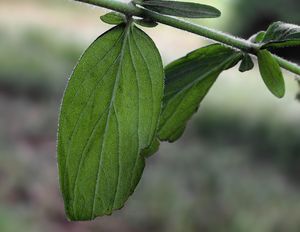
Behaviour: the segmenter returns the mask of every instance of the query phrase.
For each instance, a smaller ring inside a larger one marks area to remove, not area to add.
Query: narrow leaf
[[[164,1],[166,0],[148,0],[140,3],[139,4],[146,8],[159,13],[169,15],[181,17],[192,18],[212,18],[219,17],[222,13],[217,9],[211,6],[207,5],[190,2]]]
[[[98,216],[109,215],[115,210],[121,208],[132,193],[140,179],[144,166],[145,159],[143,155],[144,149],[150,147],[154,140],[156,134],[161,107],[161,103],[163,95],[163,81],[164,77],[162,63],[159,53],[153,42],[144,32],[132,25],[121,24],[102,35],[89,47],[80,60],[71,77],[64,95],[60,116],[58,139],[58,156],[59,172],[61,188],[65,203],[65,207],[68,217],[72,220],[91,220]]]
[[[115,25],[116,25],[126,22],[125,16],[119,13],[115,12],[110,12],[100,17],[100,19],[104,22],[108,24]]]
[[[300,44],[300,26],[297,25],[280,22],[276,22],[272,24],[271,24],[266,33],[263,40],[262,41],[263,44],[262,48],[267,48],[271,47],[275,48],[278,47],[295,46],[299,46]]]
[[[248,54],[244,54],[242,61],[239,67],[239,71],[241,72],[245,72],[253,69],[254,68],[254,64],[250,55]]]
[[[182,134],[185,128],[187,122],[198,109],[199,105],[214,83],[221,72],[231,67],[241,59],[241,54],[231,49],[218,44],[214,44],[197,50],[178,60],[173,62],[165,68],[166,77],[165,88],[165,93],[163,103],[163,109],[160,120],[159,133],[159,137],[162,142],[166,140],[172,142],[178,139]]]
[[[283,77],[282,72],[279,65],[275,59],[273,57],[269,51],[265,50],[262,50],[258,52],[258,60],[260,72],[263,79],[263,80],[268,88],[276,97],[281,98],[284,96],[285,92],[285,85]]]

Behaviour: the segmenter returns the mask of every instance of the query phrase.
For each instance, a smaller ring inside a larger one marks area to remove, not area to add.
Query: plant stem
[[[223,44],[243,51],[249,53],[256,55],[259,49],[259,45],[256,44],[244,39],[238,38],[228,34],[206,27],[195,24],[184,20],[169,16],[159,14],[155,12],[145,9],[140,8],[131,3],[127,4],[118,0],[75,0],[75,1],[87,3],[97,6],[103,7],[109,9],[123,13],[127,15],[150,18],[157,22],[196,34],[217,42],[223,43]],[[281,67],[295,74],[300,75],[300,66],[277,56],[273,55]]]

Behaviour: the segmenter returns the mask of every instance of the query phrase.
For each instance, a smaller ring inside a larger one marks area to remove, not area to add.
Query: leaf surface
[[[272,24],[271,24],[267,30],[262,41],[263,47],[262,45],[262,49],[272,47],[274,48],[278,47],[295,46],[299,46],[300,44],[300,26],[297,25],[280,22],[276,22]]]
[[[66,212],[70,220],[91,220],[98,216],[109,215],[115,210],[121,208],[132,193],[140,179],[145,164],[144,150],[153,144],[157,129],[163,94],[163,81],[164,77],[162,63],[159,53],[153,42],[144,32],[132,25],[121,24],[102,35],[87,49],[80,60],[71,77],[64,95],[60,116],[58,139],[58,161],[61,190],[64,198]]]
[[[187,122],[198,109],[199,105],[214,83],[221,72],[235,65],[241,58],[241,54],[231,49],[218,44],[214,44],[197,50],[178,60],[173,62],[165,68],[166,80],[165,87],[165,91],[163,103],[163,109],[160,120],[159,133],[159,139],[162,141],[167,141],[172,142],[178,139],[184,131]]]
[[[169,15],[181,17],[192,18],[212,18],[219,17],[222,13],[217,9],[211,6],[207,5],[190,2],[164,1],[166,0],[148,0],[140,3],[137,4],[139,4],[146,8],[159,13]]]
[[[285,85],[282,72],[279,65],[275,59],[268,50],[262,50],[260,52],[259,50],[257,57],[258,57],[258,61],[260,72],[264,82],[269,90],[273,93],[276,97],[281,98],[284,96],[285,92]]]

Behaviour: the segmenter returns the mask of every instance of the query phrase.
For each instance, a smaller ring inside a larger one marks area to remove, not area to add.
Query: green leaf
[[[152,146],[156,134],[163,95],[163,82],[164,76],[161,58],[158,51],[153,42],[144,32],[132,25],[121,24],[102,35],[91,45],[83,55],[73,73],[66,89],[61,109],[58,138],[58,161],[61,190],[64,198],[67,216],[72,220],[90,220],[103,215],[110,215],[113,210],[120,209],[134,190],[139,181],[144,168],[144,149]]]
[[[253,35],[249,38],[249,41],[255,43],[261,43],[263,40],[266,32],[265,31],[261,31]]]
[[[190,2],[164,1],[166,0],[148,0],[140,3],[137,4],[139,4],[146,8],[151,10],[162,14],[176,16],[180,17],[195,18],[213,18],[221,16],[221,12],[217,9],[211,6]]]
[[[271,47],[273,48],[291,46],[299,46],[300,44],[300,27],[297,25],[290,24],[281,22],[276,22],[272,24],[271,24],[266,33],[262,41],[263,44],[262,49]]]
[[[116,25],[126,22],[126,20],[125,16],[117,12],[110,12],[106,14],[100,17],[100,18],[103,22],[108,23],[106,24]]]
[[[257,53],[259,67],[262,78],[268,88],[276,97],[281,98],[284,96],[285,92],[285,85],[283,77],[282,72],[279,65],[275,59],[268,50],[262,50]]]
[[[250,55],[248,54],[244,54],[242,61],[240,65],[239,70],[241,72],[245,72],[253,69],[254,68],[254,64]]]
[[[152,28],[157,26],[159,24],[149,19],[135,19],[134,22],[139,25],[145,27],[147,27]]]
[[[168,65],[165,69],[166,76],[165,87],[165,93],[163,103],[163,109],[160,120],[159,133],[159,139],[162,141],[167,141],[172,142],[178,139],[182,134],[185,128],[187,122],[197,110],[201,102],[208,92],[221,72],[235,65],[241,58],[241,54],[231,49],[218,44],[214,44],[197,50],[178,60]]]

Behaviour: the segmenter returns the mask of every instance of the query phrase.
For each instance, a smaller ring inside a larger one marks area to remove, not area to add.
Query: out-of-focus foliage
[[[17,93],[23,93],[35,96],[35,95],[47,97],[54,93],[59,94],[63,90],[65,81],[64,77],[69,75],[69,73],[80,54],[80,50],[77,45],[71,42],[67,42],[63,43],[52,37],[46,31],[44,32],[32,30],[17,33],[10,31],[5,31],[4,28],[0,28],[0,50],[1,50],[0,57],[1,70],[0,73],[0,81],[2,90]]]

